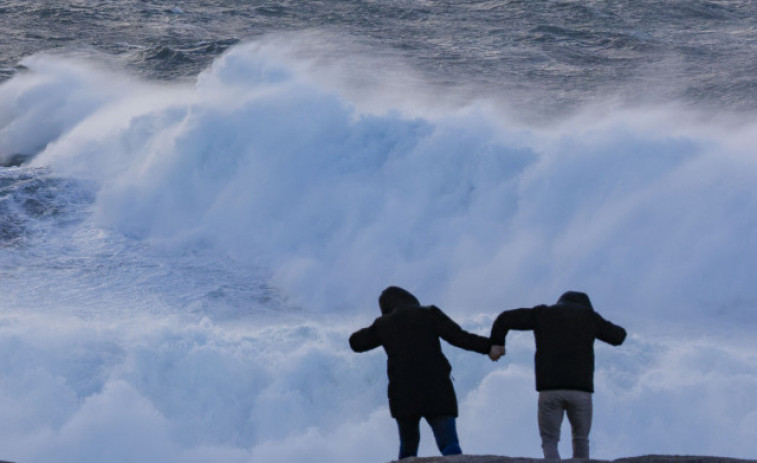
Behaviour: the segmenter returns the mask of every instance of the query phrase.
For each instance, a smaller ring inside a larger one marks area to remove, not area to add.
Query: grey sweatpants
[[[592,419],[592,393],[574,390],[550,390],[540,392],[538,403],[538,421],[544,455],[544,459],[560,459],[558,447],[563,416],[566,411],[572,430],[573,458],[589,458],[589,435]]]

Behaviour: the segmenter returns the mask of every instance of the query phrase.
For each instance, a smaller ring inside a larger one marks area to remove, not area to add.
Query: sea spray
[[[121,96],[71,126],[65,135],[53,141],[34,161],[64,175],[84,176],[101,184],[93,215],[99,225],[137,238],[173,243],[203,242],[226,254],[269,270],[273,284],[288,294],[294,304],[320,310],[347,309],[390,281],[410,281],[420,290],[460,303],[466,300],[481,308],[538,298],[543,292],[578,286],[606,300],[621,300],[635,311],[676,316],[693,304],[711,316],[728,306],[738,307],[757,298],[747,276],[754,274],[752,260],[736,257],[755,252],[749,237],[754,221],[741,213],[755,202],[749,186],[757,173],[748,155],[729,139],[750,140],[751,126],[716,130],[670,110],[617,112],[600,119],[575,119],[559,127],[522,129],[477,104],[423,118],[396,112],[377,114],[361,112],[335,89],[316,85],[312,79],[262,53],[253,45],[234,47],[199,78],[194,89],[181,85],[162,93],[135,83],[133,97]],[[101,74],[98,83],[94,87],[107,87],[108,74]]]
[[[0,399],[8,412],[0,445],[16,461],[310,461],[321,462],[387,461],[395,456],[396,430],[386,408],[383,352],[354,356],[346,346],[347,335],[377,317],[376,296],[389,283],[411,287],[424,303],[439,304],[469,330],[485,335],[498,310],[551,302],[566,288],[586,290],[600,311],[630,329],[629,343],[616,351],[599,349],[593,454],[604,459],[642,453],[694,453],[745,456],[755,453],[750,435],[757,405],[752,398],[757,372],[750,327],[754,324],[754,218],[743,212],[754,208],[753,124],[709,126],[674,108],[595,113],[543,127],[510,120],[488,102],[431,111],[375,110],[295,66],[264,53],[254,44],[234,47],[193,83],[157,84],[121,77],[118,92],[107,92],[116,77],[92,64],[40,57],[28,61],[29,70],[0,85],[0,95],[34,95],[7,115],[3,127],[38,150],[29,170],[71,180],[66,184],[46,183],[38,192],[88,193],[71,211],[77,221],[48,223],[39,236],[3,249],[3,309],[0,342],[4,360]],[[500,363],[446,346],[461,404],[460,433],[465,452],[539,456],[530,337],[515,335]],[[31,124],[13,126],[15,120],[45,119],[47,99],[57,102],[54,114],[69,115],[54,131],[35,132]],[[70,89],[89,88],[102,97],[94,103],[79,100]],[[425,427],[421,454],[436,452]]]

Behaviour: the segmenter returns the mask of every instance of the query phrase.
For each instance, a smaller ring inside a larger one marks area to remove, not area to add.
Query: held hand
[[[498,361],[500,357],[504,356],[506,352],[504,346],[498,345],[493,345],[490,350],[489,355],[488,353],[489,357],[492,361]]]

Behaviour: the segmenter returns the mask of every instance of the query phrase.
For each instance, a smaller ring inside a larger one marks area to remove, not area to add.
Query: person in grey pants
[[[615,346],[622,344],[626,337],[626,330],[602,318],[593,308],[588,296],[583,292],[569,291],[563,294],[554,305],[547,305],[504,311],[497,318],[493,324],[491,333],[492,353],[504,354],[505,338],[509,330],[533,330],[536,344],[535,365],[536,388],[539,393],[538,408],[538,422],[545,459],[560,459],[558,445],[563,417],[566,413],[572,429],[573,458],[589,458],[589,433],[591,428],[594,363],[594,340],[598,339]]]

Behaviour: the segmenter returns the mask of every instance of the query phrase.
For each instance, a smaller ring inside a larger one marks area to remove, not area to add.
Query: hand
[[[489,354],[488,353],[489,357],[492,361],[498,361],[500,357],[504,356],[506,352],[505,348],[504,346],[496,345],[492,345]]]

